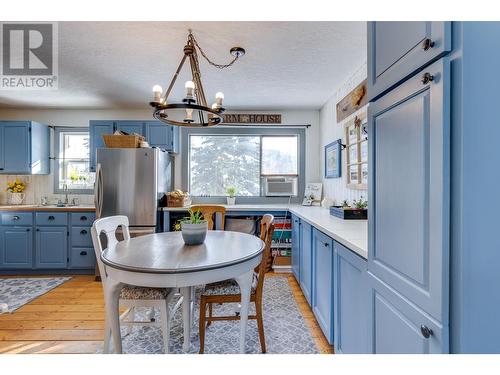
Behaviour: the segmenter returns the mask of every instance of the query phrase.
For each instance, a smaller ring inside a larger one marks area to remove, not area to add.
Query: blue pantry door
[[[449,121],[449,62],[447,58],[443,58],[400,86],[370,105],[368,118],[370,163],[369,220],[369,245],[368,268],[371,273],[446,327],[449,319],[449,211],[450,136]]]
[[[368,77],[367,81],[369,100],[374,99],[428,63],[451,50],[451,22],[433,21],[418,21],[410,22],[406,21],[396,22],[391,21],[387,22],[379,21],[375,22],[368,22],[367,28],[368,34]]]

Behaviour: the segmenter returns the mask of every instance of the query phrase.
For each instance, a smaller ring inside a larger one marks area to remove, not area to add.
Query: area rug
[[[297,354],[319,353],[309,330],[303,319],[289,285],[286,277],[267,277],[264,284],[263,309],[265,334],[268,353]],[[227,354],[239,352],[239,321],[215,321],[207,328],[205,336],[205,354]],[[122,339],[123,353],[135,353],[148,354],[163,353],[163,344],[161,332],[158,327],[147,327],[135,326],[128,335],[126,328],[122,328]],[[182,309],[179,309],[173,318],[170,341],[170,353],[179,354],[184,353],[182,349],[183,340]],[[249,320],[247,329],[246,348],[246,353],[261,353],[256,320]],[[199,311],[199,295],[202,290],[197,287],[193,326],[191,336],[191,348],[189,353],[198,353],[199,349],[198,323]],[[235,303],[234,304],[214,305],[214,315],[232,315],[237,307]],[[145,320],[148,309],[137,309],[137,317]],[[255,313],[253,302],[249,313]],[[159,319],[158,313],[155,318]]]
[[[58,286],[71,279],[71,277],[53,277],[49,278],[4,278],[0,279],[0,313],[11,313],[38,297],[48,292]]]

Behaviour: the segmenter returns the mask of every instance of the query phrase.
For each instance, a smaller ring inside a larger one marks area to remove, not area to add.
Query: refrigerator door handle
[[[101,166],[100,164],[97,164],[96,173],[95,185],[94,192],[94,202],[96,210],[96,218],[100,218],[102,213],[103,189],[102,171]]]

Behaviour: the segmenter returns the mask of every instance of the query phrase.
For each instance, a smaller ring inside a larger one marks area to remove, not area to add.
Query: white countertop
[[[235,205],[222,205],[229,211],[259,211],[282,210],[288,210],[351,250],[363,258],[367,259],[368,255],[368,220],[344,220],[330,215],[329,209],[317,206],[287,205],[289,204],[237,204]],[[162,210],[169,211],[183,211],[188,209],[188,207],[166,207]]]

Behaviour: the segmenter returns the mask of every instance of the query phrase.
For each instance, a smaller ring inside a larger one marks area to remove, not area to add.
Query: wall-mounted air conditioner
[[[298,186],[298,178],[295,176],[268,176],[264,178],[264,192],[265,196],[297,196]]]

